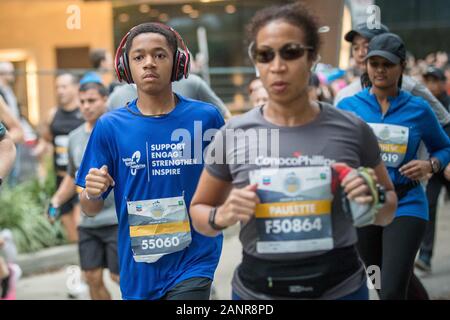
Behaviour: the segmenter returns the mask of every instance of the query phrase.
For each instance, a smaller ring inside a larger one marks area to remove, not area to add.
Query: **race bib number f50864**
[[[257,253],[294,253],[327,250],[333,249],[331,214],[331,205],[333,197],[331,191],[331,167],[303,167],[301,168],[261,169],[250,172],[250,182],[258,184],[257,194],[262,202],[257,206],[255,214],[258,234]]]

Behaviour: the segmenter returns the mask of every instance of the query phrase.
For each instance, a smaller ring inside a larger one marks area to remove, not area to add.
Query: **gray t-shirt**
[[[364,166],[373,168],[381,162],[380,151],[376,137],[368,125],[353,115],[344,111],[338,110],[327,104],[320,103],[321,113],[311,122],[302,126],[292,127],[281,127],[269,122],[264,118],[261,107],[253,109],[245,114],[232,118],[220,131],[215,137],[208,149],[205,167],[208,172],[219,179],[231,182],[234,187],[241,188],[249,184],[249,171],[264,168],[268,165],[276,163],[281,168],[328,166],[335,162],[343,162],[354,168]],[[258,233],[256,219],[252,218],[247,224],[241,226],[240,237],[245,253],[263,259],[282,261],[297,260],[325,253],[326,251],[311,251],[313,252],[262,254],[257,251]],[[356,230],[351,222],[338,207],[337,203],[333,199],[331,219],[333,244],[334,248],[341,248],[353,245],[357,242]],[[359,272],[325,294],[322,299],[334,299],[350,293],[359,288],[364,280],[364,272]],[[258,141],[251,141],[247,144],[235,143],[232,149],[228,147],[230,138],[226,130],[242,129],[240,136],[252,136],[251,131],[257,130]],[[233,281],[233,288],[243,299],[262,299],[275,298],[253,292],[243,286],[236,272]],[[213,158],[217,160],[217,151],[223,145],[224,164],[211,163]],[[273,141],[265,146],[264,142],[261,146],[259,133],[263,135],[268,128],[266,141]],[[243,163],[235,157],[244,154],[248,160]],[[256,152],[248,146],[260,146]],[[279,149],[274,152],[274,147]],[[235,163],[230,163],[233,158]]]
[[[223,102],[208,85],[204,80],[195,74],[191,74],[187,79],[183,79],[172,83],[172,87],[174,92],[182,96],[197,100],[204,102],[210,103],[216,107],[224,118],[229,111]],[[117,86],[108,98],[108,109],[113,110],[125,106],[128,102],[137,98],[137,90],[135,85],[124,84],[126,85]]]
[[[433,94],[421,83],[415,80],[411,76],[403,75],[402,85],[401,89],[410,92],[412,95],[421,97],[425,99],[430,105],[435,114],[438,119],[439,123],[444,126],[450,122],[450,114]],[[349,85],[338,92],[334,100],[334,105],[336,106],[343,99],[347,97],[353,96],[362,91],[362,87],[361,82],[359,77],[357,80],[355,80]]]
[[[67,171],[68,174],[75,179],[77,171],[82,161],[83,156],[91,134],[85,130],[85,124],[83,124],[71,132],[70,131],[69,138],[68,149],[69,161]],[[82,219],[79,226],[87,228],[96,228],[106,226],[117,225],[118,223],[116,212],[115,210],[114,197],[112,192],[105,200],[103,210],[94,217],[89,217],[82,213]]]

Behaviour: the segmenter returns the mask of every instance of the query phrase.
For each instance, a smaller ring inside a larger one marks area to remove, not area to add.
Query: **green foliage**
[[[46,206],[51,196],[55,190],[55,179],[53,174],[49,174],[43,182],[34,177],[11,188],[6,183],[1,187],[0,198],[0,229],[8,228],[12,231],[17,248],[21,253],[32,252],[48,247],[59,245],[65,242],[65,238],[59,221],[53,225],[47,220],[45,213]],[[50,170],[47,172],[54,172]]]

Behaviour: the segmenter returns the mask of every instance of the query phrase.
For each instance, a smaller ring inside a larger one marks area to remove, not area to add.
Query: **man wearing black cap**
[[[445,75],[443,70],[434,66],[429,66],[423,76],[425,84],[430,91],[441,103],[449,112],[450,110],[450,98],[446,91],[446,84],[447,78]]]
[[[351,50],[351,54],[355,61],[357,67],[362,73],[365,69],[365,58],[367,54],[368,43],[374,36],[382,33],[389,32],[389,29],[384,25],[380,23],[380,28],[370,29],[368,28],[367,23],[360,23],[355,29],[348,32],[345,36],[345,41],[352,43]]]
[[[366,23],[359,24],[345,35],[345,40],[352,43],[352,55],[355,60],[357,67],[363,74],[366,68],[364,60],[367,54],[367,48],[370,41],[375,36],[389,31],[389,29],[381,23],[379,28],[370,29]],[[413,95],[422,97],[429,103],[437,117],[441,125],[445,125],[450,123],[450,115],[446,109],[442,105],[431,93],[426,87],[409,76],[403,75],[402,89],[409,92]],[[335,107],[343,98],[355,95],[362,90],[361,82],[359,78],[337,93],[334,103]]]
[[[438,204],[438,200],[442,187],[446,188],[448,194],[450,195],[450,182],[445,178],[444,173],[437,173],[439,174],[434,174],[427,184],[427,194],[429,213],[429,221],[427,227],[420,249],[418,258],[416,261],[415,266],[423,271],[427,272],[431,272],[431,261],[433,253],[435,234],[436,217]],[[450,104],[450,98],[447,94],[446,89],[446,76],[442,70],[434,66],[429,66],[423,76],[425,84],[430,91],[444,106],[449,112]],[[449,136],[450,134],[450,124],[443,127],[444,129]]]

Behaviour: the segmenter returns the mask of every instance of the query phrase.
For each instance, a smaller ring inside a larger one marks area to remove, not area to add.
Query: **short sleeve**
[[[368,124],[361,120],[360,121],[360,152],[361,166],[367,167],[374,168],[382,161],[381,156],[381,152],[376,135],[375,134]]]
[[[80,167],[77,174],[76,181],[76,185],[85,188],[86,184],[85,178],[91,168],[100,168],[104,165],[108,165],[108,172],[115,181],[114,170],[114,162],[111,160],[114,158],[109,145],[107,137],[108,135],[108,131],[101,118],[97,120],[97,121],[86,147]],[[110,188],[102,195],[104,200],[112,189],[112,188]]]
[[[227,156],[226,153],[226,126],[223,126],[214,136],[213,140],[211,142],[208,146],[205,152],[205,168],[208,173],[217,178],[224,181],[232,181],[232,178],[229,166],[226,161]]]

